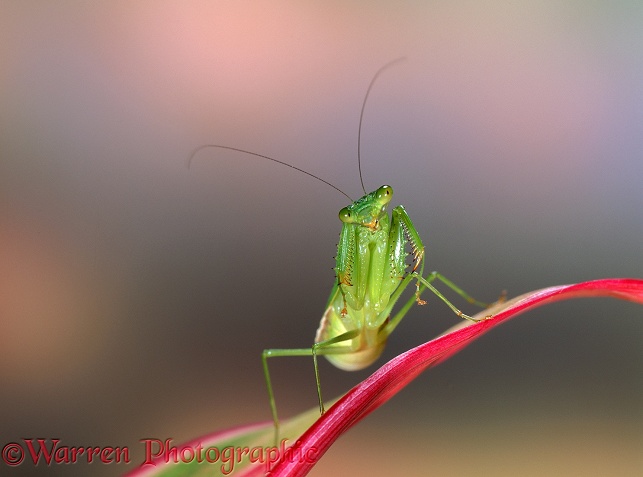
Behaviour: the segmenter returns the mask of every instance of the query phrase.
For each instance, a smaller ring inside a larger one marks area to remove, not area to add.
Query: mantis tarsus
[[[268,358],[283,356],[312,356],[320,411],[324,413],[317,357],[323,355],[338,368],[346,370],[360,370],[372,364],[381,354],[388,338],[415,302],[422,305],[421,293],[428,288],[458,316],[469,321],[478,321],[458,310],[433,284],[437,279],[470,303],[484,307],[488,305],[473,298],[440,273],[434,271],[424,276],[424,245],[403,205],[394,207],[389,218],[387,207],[393,197],[393,188],[384,185],[354,201],[345,193],[330,183],[306,171],[267,156],[231,147],[216,145],[206,145],[195,149],[190,159],[204,148],[211,147],[233,150],[264,158],[288,166],[324,182],[348,197],[353,203],[340,210],[339,215],[342,225],[336,258],[335,280],[312,347],[296,349],[265,349],[262,354],[262,362],[275,430],[275,440],[278,440],[279,421],[268,366]],[[364,108],[373,85],[380,73],[400,60],[396,60],[379,69],[371,81],[364,99],[360,116],[358,139],[358,162],[362,181],[359,145]],[[414,281],[416,291],[392,317],[391,312],[404,291]],[[408,243],[414,261],[409,272],[406,261]]]

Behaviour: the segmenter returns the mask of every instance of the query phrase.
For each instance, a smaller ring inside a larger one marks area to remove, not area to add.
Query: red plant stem
[[[559,300],[583,297],[610,297],[643,303],[643,280],[635,279],[605,279],[576,284],[551,287],[521,296],[505,304],[505,308],[489,319],[460,328],[401,354],[384,365],[368,378],[353,388],[312,425],[291,448],[293,456],[314,456],[314,459],[304,459],[282,458],[273,468],[269,475],[277,477],[297,477],[306,475],[319,459],[340,435],[389,399],[427,368],[435,365],[456,353],[478,337],[493,327],[530,309]]]

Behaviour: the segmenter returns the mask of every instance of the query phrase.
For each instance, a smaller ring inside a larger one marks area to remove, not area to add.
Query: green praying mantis
[[[424,277],[425,247],[403,205],[394,206],[389,217],[387,208],[393,197],[393,188],[386,184],[367,194],[362,181],[360,151],[362,121],[368,96],[378,76],[385,70],[402,59],[397,59],[380,68],[372,78],[362,105],[358,133],[358,163],[360,180],[365,195],[356,201],[332,184],[304,170],[267,156],[236,148],[211,144],[198,147],[190,156],[188,163],[203,148],[216,148],[236,151],[270,160],[297,170],[327,184],[346,196],[352,203],[338,211],[342,227],[336,254],[335,278],[328,301],[312,346],[307,348],[285,349],[265,349],[262,354],[262,363],[277,442],[279,434],[279,419],[268,364],[268,358],[291,356],[312,356],[320,413],[325,413],[318,366],[318,356],[324,356],[335,366],[344,370],[360,370],[372,364],[381,354],[390,335],[414,304],[424,305],[421,295],[425,289],[430,290],[459,317],[474,322],[479,321],[461,312],[432,284],[437,280],[472,304],[484,307],[489,305],[475,299],[436,270]],[[406,288],[415,281],[415,292],[393,316],[393,310]],[[413,258],[412,266],[406,263],[407,245]]]

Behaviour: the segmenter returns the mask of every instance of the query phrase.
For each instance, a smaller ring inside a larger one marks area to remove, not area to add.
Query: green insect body
[[[404,207],[400,205],[393,208],[389,217],[387,209],[393,195],[393,188],[384,185],[340,210],[339,217],[343,224],[338,245],[335,270],[336,278],[312,347],[293,349],[265,349],[262,354],[262,362],[275,430],[275,444],[279,436],[279,420],[268,365],[268,358],[283,356],[312,356],[320,411],[324,412],[317,356],[322,355],[338,368],[346,370],[360,370],[372,364],[381,354],[389,336],[414,304],[426,304],[421,298],[422,291],[429,289],[459,317],[472,321],[477,321],[459,310],[432,285],[432,281],[438,280],[472,304],[484,307],[488,305],[474,299],[448,279],[436,271],[423,277],[425,247]],[[268,156],[233,147],[211,144],[197,147],[188,158],[188,167],[197,153],[207,148],[214,148],[235,151],[268,160],[296,170],[332,187],[351,200],[347,194],[328,181],[295,166]],[[383,71],[402,59],[397,59],[380,68],[371,81],[362,105],[358,134],[358,163],[361,181],[360,142],[362,120],[367,99],[374,82]],[[394,307],[409,284],[415,280],[415,293],[392,315]],[[412,269],[406,264],[407,247],[413,257]]]
[[[340,211],[339,217],[343,224],[336,259],[336,281],[314,343],[324,342],[355,330],[360,333],[352,339],[329,346],[327,352],[337,351],[325,357],[338,368],[346,370],[359,370],[372,364],[382,353],[388,336],[386,326],[392,307],[398,298],[394,293],[400,286],[407,269],[405,243],[410,243],[415,265],[413,271],[421,264],[424,253],[424,247],[403,206],[395,206],[389,219],[387,207],[393,196],[393,189],[386,184]]]
[[[420,295],[424,289],[429,289],[459,317],[472,321],[477,321],[459,310],[431,284],[436,278],[470,303],[484,307],[489,306],[473,298],[440,273],[434,272],[423,278],[424,260],[424,245],[404,207],[400,205],[393,208],[389,218],[387,207],[393,196],[393,189],[386,184],[340,210],[339,217],[343,224],[338,245],[335,270],[336,279],[312,347],[299,349],[266,349],[262,355],[264,372],[275,429],[275,443],[278,439],[279,421],[268,366],[268,358],[280,356],[312,356],[313,360],[320,412],[324,413],[317,357],[323,355],[338,368],[349,371],[362,369],[373,363],[381,354],[390,335],[414,303],[425,304]],[[403,292],[412,281],[416,281],[416,291],[392,317],[392,311]],[[413,267],[409,270],[406,262],[407,244],[413,257]]]

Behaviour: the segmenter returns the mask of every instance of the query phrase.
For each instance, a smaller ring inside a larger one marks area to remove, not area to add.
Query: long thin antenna
[[[269,160],[296,170],[320,181],[328,185],[348,198],[352,202],[354,202],[350,196],[336,186],[325,180],[311,173],[287,163],[268,156],[237,148],[227,146],[211,144],[208,144],[197,147],[189,156],[186,164],[188,169],[190,168],[192,160],[201,150],[208,148],[216,148],[230,150],[247,154]]]
[[[366,195],[366,191],[364,185],[361,168],[361,134],[363,117],[367,100],[369,96],[371,90],[375,82],[380,75],[384,71],[395,64],[400,62],[406,60],[406,57],[400,57],[388,63],[383,66],[376,72],[369,85],[365,96],[363,102],[361,110],[359,123],[358,134],[358,167],[360,180],[362,188]]]

